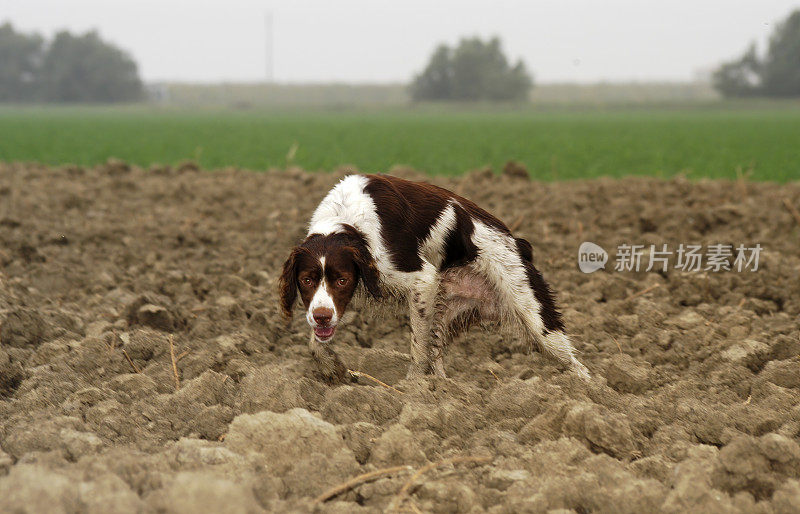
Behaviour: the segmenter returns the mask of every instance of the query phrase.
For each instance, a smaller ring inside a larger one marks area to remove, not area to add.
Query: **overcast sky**
[[[423,67],[433,48],[440,42],[455,43],[463,35],[500,36],[510,57],[523,59],[539,82],[689,80],[723,60],[740,54],[753,39],[763,46],[775,23],[800,6],[800,0],[555,0],[538,1],[408,0],[393,2],[369,0],[0,0],[0,21],[10,21],[19,29],[51,35],[58,30],[85,31],[96,27],[103,37],[132,53],[145,80],[216,81],[262,81],[267,75],[267,12],[273,13],[274,79],[281,82],[404,82]]]

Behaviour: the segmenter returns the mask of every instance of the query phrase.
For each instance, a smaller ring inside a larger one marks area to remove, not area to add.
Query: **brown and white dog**
[[[320,203],[311,219],[307,238],[291,252],[280,277],[280,292],[283,312],[290,317],[298,292],[306,309],[306,320],[313,329],[311,348],[327,377],[344,379],[346,370],[328,345],[356,291],[364,291],[368,302],[378,302],[391,297],[408,303],[412,335],[410,376],[424,374],[444,375],[443,356],[446,346],[454,336],[480,321],[495,321],[506,327],[512,325],[539,349],[588,379],[588,369],[575,358],[575,350],[564,330],[564,325],[550,288],[532,262],[532,247],[528,241],[514,237],[502,222],[472,202],[443,188],[384,175],[352,175],[341,180]]]

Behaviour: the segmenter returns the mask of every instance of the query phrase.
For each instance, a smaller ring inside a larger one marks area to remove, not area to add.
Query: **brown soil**
[[[511,172],[501,176],[479,171],[458,179],[432,179],[490,209],[534,243],[536,263],[559,293],[568,326],[594,379],[586,385],[516,339],[476,328],[454,345],[445,363],[451,379],[404,380],[409,340],[406,315],[378,320],[357,318],[337,334],[336,347],[346,365],[392,384],[394,391],[363,378],[351,385],[330,386],[316,378],[306,344],[308,332],[301,315],[287,327],[280,316],[275,293],[278,270],[318,201],[341,175],[290,171],[258,173],[232,170],[200,172],[193,166],[139,170],[117,162],[91,169],[0,164],[0,512],[231,512],[288,511],[380,512],[390,508],[436,512],[541,512],[559,508],[579,512],[797,512],[800,508],[800,227],[782,200],[800,208],[800,185],[641,179],[538,183]],[[764,247],[758,272],[581,273],[576,266],[577,247],[586,239],[611,249],[622,243],[759,243]],[[411,466],[364,481],[317,506],[313,498],[359,475],[396,466]],[[432,463],[469,456],[487,460]]]

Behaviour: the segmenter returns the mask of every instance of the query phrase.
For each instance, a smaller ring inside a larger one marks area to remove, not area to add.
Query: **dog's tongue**
[[[323,338],[327,338],[333,335],[333,333],[335,329],[335,327],[318,327],[314,329],[314,332],[318,337]]]

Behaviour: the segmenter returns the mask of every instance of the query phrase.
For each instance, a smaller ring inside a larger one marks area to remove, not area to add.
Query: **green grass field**
[[[0,107],[0,161],[36,161],[51,164],[96,164],[112,156],[143,166],[194,159],[207,168],[234,166],[255,169],[286,166],[288,161],[309,170],[329,170],[348,163],[364,171],[384,171],[400,163],[432,174],[456,174],[489,165],[498,171],[507,160],[523,161],[534,177],[547,180],[608,176],[643,175],[668,176],[682,172],[690,177],[735,178],[738,173],[748,173],[752,179],[783,181],[800,179],[800,103],[754,105],[716,104],[679,108],[549,109],[473,108],[461,111],[447,106],[412,109],[352,110],[239,111],[216,109],[179,110],[148,107]]]

